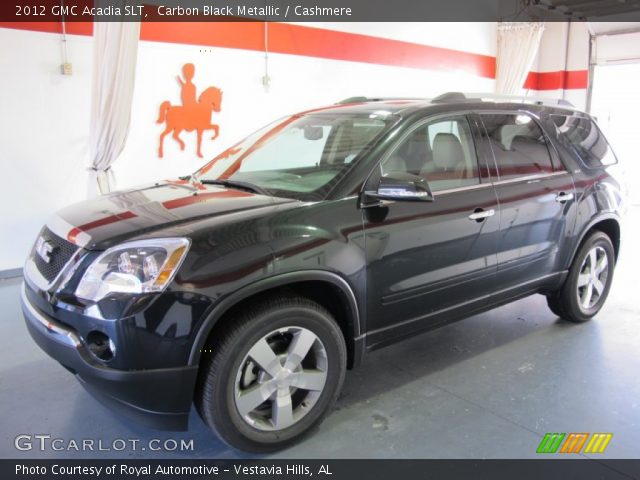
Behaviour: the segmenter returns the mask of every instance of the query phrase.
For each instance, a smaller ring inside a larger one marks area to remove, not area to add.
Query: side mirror
[[[405,201],[434,201],[433,195],[426,179],[422,177],[404,172],[391,172],[381,177],[377,191],[373,192],[365,192],[368,197],[384,200]]]

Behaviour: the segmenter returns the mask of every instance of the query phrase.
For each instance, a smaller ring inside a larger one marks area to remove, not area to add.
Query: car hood
[[[102,249],[129,238],[147,235],[162,230],[176,231],[175,227],[186,226],[190,223],[214,217],[223,217],[241,212],[255,211],[256,215],[266,215],[266,210],[278,209],[280,205],[300,203],[290,199],[260,195],[245,191],[179,180],[169,181],[97,197],[72,205],[61,210],[47,222],[48,228],[57,235],[79,246],[89,249]],[[185,234],[189,234],[189,228],[177,229]]]

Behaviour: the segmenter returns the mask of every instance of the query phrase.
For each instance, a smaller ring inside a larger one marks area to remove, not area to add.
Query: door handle
[[[571,193],[559,192],[556,197],[556,201],[560,203],[564,203],[568,201],[573,200],[575,194]]]
[[[474,212],[467,217],[471,220],[474,220],[478,222],[482,222],[485,219],[494,215],[495,215],[495,211],[494,209],[484,210],[480,208],[477,208]]]

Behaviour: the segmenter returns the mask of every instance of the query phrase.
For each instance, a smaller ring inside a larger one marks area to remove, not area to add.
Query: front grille
[[[36,251],[35,246],[32,252],[32,258],[38,270],[48,282],[52,282],[71,258],[78,248],[77,246],[59,237],[52,232],[45,226],[40,233],[40,237],[51,244],[53,248],[49,255],[50,260],[47,264],[43,259]]]

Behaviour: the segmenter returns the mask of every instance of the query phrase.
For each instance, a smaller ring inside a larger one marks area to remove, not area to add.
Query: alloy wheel
[[[320,397],[327,379],[327,354],[324,346],[316,334],[305,328],[291,326],[278,329],[264,336],[253,345],[241,363],[236,376],[234,394],[235,405],[242,419],[251,426],[261,431],[278,431],[293,426],[312,409]]]
[[[607,285],[608,277],[608,257],[605,249],[600,246],[594,246],[586,255],[581,266],[577,281],[577,289],[578,301],[581,307],[586,310],[592,309],[596,305],[603,294]]]

